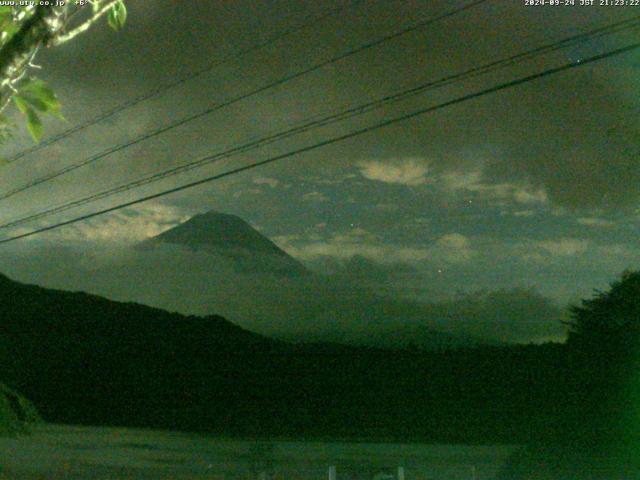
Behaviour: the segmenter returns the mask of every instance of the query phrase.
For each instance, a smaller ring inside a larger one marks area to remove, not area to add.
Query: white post
[[[334,466],[329,466],[328,475],[328,480],[336,480],[336,467]]]
[[[405,480],[405,476],[404,467],[402,466],[398,466],[397,471],[397,480]]]

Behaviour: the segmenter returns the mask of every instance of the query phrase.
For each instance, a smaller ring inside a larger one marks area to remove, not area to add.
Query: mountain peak
[[[215,210],[211,210],[206,212],[195,215],[185,222],[183,223],[198,223],[221,222],[226,222],[230,223],[243,224],[247,225],[247,222],[246,222],[236,215],[220,212]]]
[[[238,216],[212,210],[195,216],[181,224],[162,233],[144,242],[146,246],[161,243],[179,245],[193,250],[204,251],[231,258],[239,271],[254,272],[286,274],[301,274],[308,273],[304,266],[281,249],[274,243]]]

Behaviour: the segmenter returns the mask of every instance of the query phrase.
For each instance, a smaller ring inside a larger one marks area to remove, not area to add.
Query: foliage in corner
[[[108,23],[110,27],[117,31],[121,29],[124,25],[126,21],[127,15],[127,11],[125,3],[123,1],[119,1],[113,6],[109,12],[108,19]]]
[[[64,119],[61,113],[60,104],[53,90],[46,85],[43,81],[36,78],[29,78],[21,82],[16,94],[11,98],[19,110],[25,117],[26,125],[28,130],[35,141],[38,142],[42,136],[43,130],[42,122],[39,114],[50,114],[55,116],[60,119]]]
[[[54,47],[71,40],[86,31],[102,17],[106,16],[108,25],[116,31],[124,27],[127,17],[127,10],[124,0],[89,0],[76,2],[67,2],[63,5],[20,5],[12,6],[0,5],[0,144],[5,143],[11,138],[14,125],[11,116],[4,112],[13,104],[22,115],[27,129],[36,143],[41,140],[43,133],[42,116],[51,115],[62,120],[59,102],[53,90],[41,80],[31,75],[31,69],[40,68],[32,63],[41,47]]]

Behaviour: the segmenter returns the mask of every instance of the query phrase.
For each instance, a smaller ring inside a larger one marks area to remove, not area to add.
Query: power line
[[[308,121],[287,130],[275,133],[189,163],[170,168],[116,187],[36,213],[0,225],[0,230],[16,226],[41,218],[46,217],[151,183],[242,153],[259,148],[264,146],[319,127],[331,124],[369,112],[391,103],[397,102],[423,93],[433,88],[440,87],[485,74],[535,57],[589,40],[640,25],[640,16],[579,34],[489,63],[460,73],[447,76],[364,104],[353,107],[317,120]]]
[[[85,122],[74,126],[35,145],[13,155],[4,163],[12,163],[26,156],[45,148],[89,127],[108,119],[117,114],[141,103],[157,97],[167,91],[182,85],[203,75],[220,66],[247,55],[268,47],[289,36],[313,26],[328,18],[338,15],[350,7],[354,7],[366,0],[353,0],[351,4],[339,7],[315,17],[306,16],[301,24],[269,36],[265,40],[233,53],[211,63],[200,69],[183,76],[175,80],[168,82],[112,108]]]
[[[397,102],[406,98],[420,94],[432,88],[440,87],[488,73],[525,60],[602,36],[619,32],[640,25],[640,16],[638,16],[565,38],[561,40],[493,62],[433,81],[428,82],[413,88],[355,107],[346,110],[312,122],[306,121],[299,126],[231,149],[221,153],[216,159],[226,158],[230,156],[260,147],[306,131],[363,114],[393,102]],[[5,228],[53,213],[60,212],[81,204],[115,194],[128,189],[130,185],[139,186],[174,174],[181,173],[203,165],[203,161],[198,161],[179,166],[100,193],[84,199],[79,200],[0,226],[0,228]],[[37,179],[27,184],[0,195],[0,200],[8,198],[35,186],[54,179],[70,171],[96,160],[92,157],[85,162],[74,165]]]
[[[332,57],[309,67],[276,80],[251,91],[240,95],[196,113],[183,118],[166,126],[141,135],[136,138],[109,148],[78,163],[63,168],[57,171],[34,180],[21,187],[0,194],[0,201],[40,184],[95,162],[110,155],[152,138],[227,107],[276,87],[283,85],[298,78],[311,73],[329,65],[340,61],[364,51],[370,49],[401,36],[455,15],[486,2],[490,0],[475,0],[463,6],[439,15],[426,19],[395,32],[366,43],[346,52]]]
[[[582,59],[580,63],[570,62],[558,67],[549,69],[453,99],[437,105],[421,109],[396,117],[332,138],[257,162],[230,170],[176,187],[100,210],[79,216],[75,218],[0,240],[0,244],[6,243],[31,236],[85,220],[154,199],[195,187],[281,160],[333,144],[358,136],[404,121],[493,93],[520,85],[565,71],[628,52],[640,48],[640,43],[635,43],[630,45],[587,58]]]

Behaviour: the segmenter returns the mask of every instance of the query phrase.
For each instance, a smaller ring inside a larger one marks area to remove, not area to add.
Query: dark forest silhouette
[[[614,282],[606,293],[598,291],[594,296],[571,308],[571,318],[566,346],[568,383],[560,387],[565,391],[566,401],[557,405],[558,421],[549,429],[548,434],[517,453],[508,463],[501,478],[512,480],[527,479],[624,479],[639,478],[640,469],[640,272],[624,272],[619,280]]]

